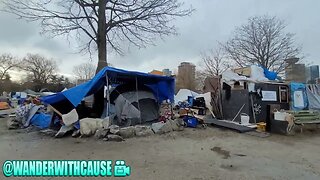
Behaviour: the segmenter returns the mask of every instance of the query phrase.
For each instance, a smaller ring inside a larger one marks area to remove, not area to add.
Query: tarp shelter
[[[310,110],[320,110],[320,85],[313,84],[309,84],[307,85],[306,86],[306,90],[308,99],[309,107]]]
[[[149,87],[152,91],[158,103],[168,99],[172,102],[174,102],[174,89],[175,85],[174,78],[170,77],[149,74],[140,72],[130,71],[109,67],[105,67],[91,80],[87,82],[59,93],[41,98],[41,100],[45,103],[52,105],[58,104],[62,102],[69,102],[68,108],[73,108],[78,106],[82,100],[84,98],[91,95],[96,93],[100,90],[109,85],[129,84],[134,84],[136,85],[141,84]]]

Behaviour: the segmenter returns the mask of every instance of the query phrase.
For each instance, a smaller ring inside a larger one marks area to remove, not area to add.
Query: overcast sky
[[[124,56],[110,54],[108,58],[111,64],[119,68],[122,68],[147,72],[156,69],[162,70],[164,68],[176,69],[181,61],[188,61],[198,65],[201,60],[199,53],[217,47],[217,41],[223,42],[229,38],[235,27],[245,23],[249,17],[257,15],[262,15],[266,14],[284,19],[288,24],[286,31],[295,33],[296,42],[303,47],[303,53],[306,61],[320,65],[320,18],[319,14],[320,0],[185,0],[186,5],[192,5],[196,10],[191,17],[187,17],[174,21],[178,29],[179,36],[171,36],[159,41],[155,42],[156,46],[149,46],[144,49],[131,48]],[[72,74],[72,67],[77,64],[90,61],[88,56],[76,53],[77,51],[75,44],[70,44],[63,37],[51,39],[46,36],[40,34],[40,26],[36,23],[28,23],[23,20],[18,19],[12,15],[0,12],[0,53],[6,53],[8,52],[21,57],[28,53],[38,53],[56,59],[59,63],[59,69],[62,74]],[[98,62],[94,58],[93,63]]]

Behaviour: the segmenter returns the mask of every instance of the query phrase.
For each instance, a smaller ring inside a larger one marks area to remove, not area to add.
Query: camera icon
[[[122,160],[118,160],[115,162],[114,171],[114,176],[117,177],[123,177],[130,176],[131,172],[131,170],[130,166],[128,166],[124,163],[126,162]]]

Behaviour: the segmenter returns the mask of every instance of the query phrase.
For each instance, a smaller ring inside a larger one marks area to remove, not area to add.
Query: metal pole
[[[107,84],[107,116],[110,116],[110,98],[109,83],[109,79],[107,74],[106,76],[107,80],[106,78]]]
[[[139,117],[140,121],[140,125],[142,120],[141,117],[141,111],[139,103],[139,99],[138,90],[138,84],[137,75],[136,78],[136,88],[137,94],[136,92],[137,96],[137,102],[140,115]]]

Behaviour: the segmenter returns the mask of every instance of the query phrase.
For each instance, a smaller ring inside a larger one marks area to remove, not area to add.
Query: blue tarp
[[[51,115],[50,115],[43,113],[38,113],[40,114],[35,114],[32,118],[30,122],[30,124],[31,124],[42,129],[48,128],[50,125],[51,119]]]
[[[54,104],[66,100],[70,101],[74,107],[78,106],[84,97],[90,96],[98,91],[106,85],[107,76],[109,80],[109,84],[118,84],[133,83],[137,81],[139,83],[147,86],[152,89],[153,92],[158,101],[161,102],[168,99],[172,102],[174,102],[174,91],[175,85],[174,78],[170,77],[149,74],[140,72],[130,71],[109,67],[105,67],[91,80],[87,82],[59,93],[41,98],[42,101],[47,104]]]
[[[264,73],[265,77],[269,79],[270,80],[276,80],[278,75],[276,72],[272,71],[270,71],[266,68],[262,67],[264,69]]]
[[[306,109],[308,106],[308,100],[306,91],[306,87],[305,84],[301,83],[296,83],[292,82],[291,84],[290,82],[291,98],[292,101],[291,105],[291,109],[295,111]]]

